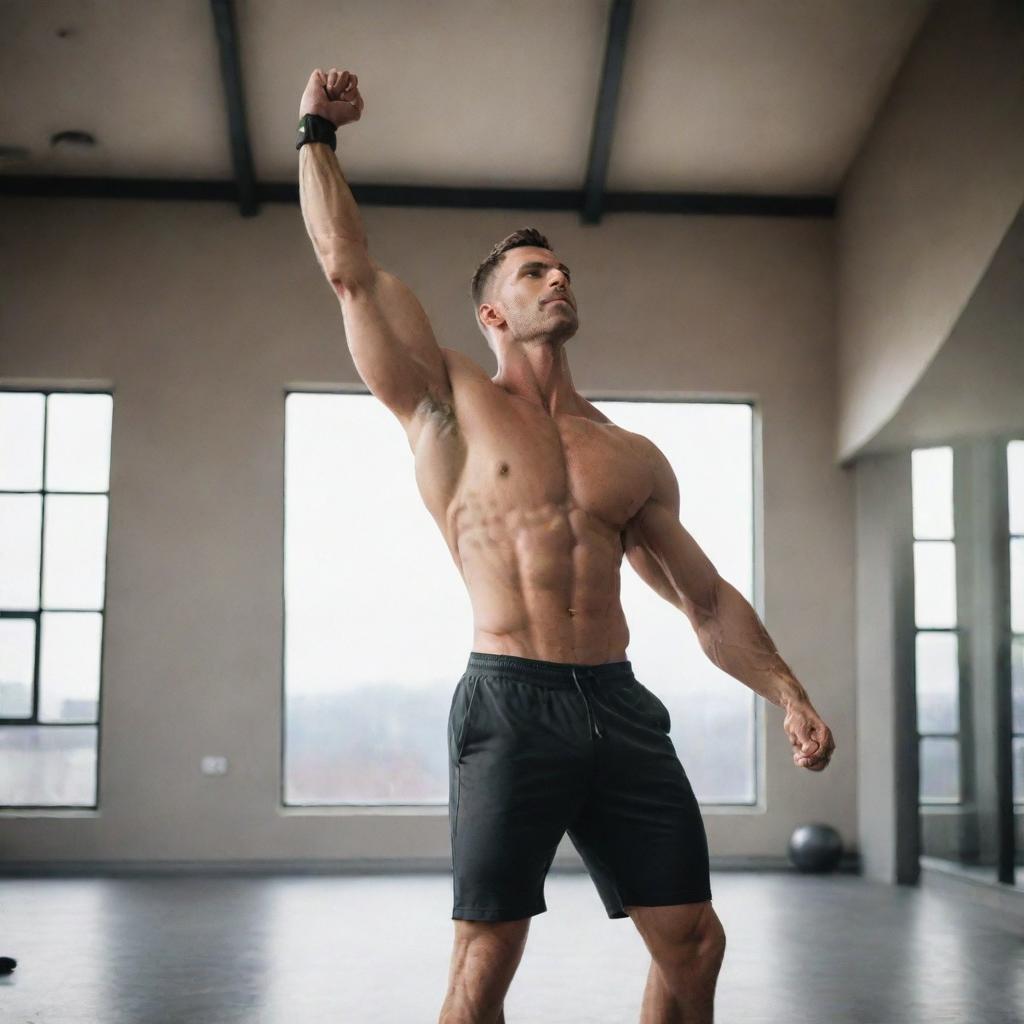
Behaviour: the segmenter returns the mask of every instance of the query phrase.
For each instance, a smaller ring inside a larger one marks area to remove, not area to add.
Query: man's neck
[[[493,382],[507,391],[542,407],[552,416],[559,414],[582,415],[583,400],[576,391],[572,379],[564,344],[540,339],[527,342],[516,342],[499,351],[499,368]]]

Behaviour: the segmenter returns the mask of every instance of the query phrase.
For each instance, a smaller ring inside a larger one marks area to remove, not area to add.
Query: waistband
[[[503,676],[540,685],[558,688],[574,688],[581,682],[588,682],[597,684],[632,681],[634,677],[630,661],[609,662],[593,665],[549,661],[474,651],[470,653],[466,673],[494,676]]]

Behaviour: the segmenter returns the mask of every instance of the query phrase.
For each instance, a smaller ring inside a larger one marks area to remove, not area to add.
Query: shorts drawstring
[[[595,736],[601,738],[603,735],[599,726],[596,712],[591,706],[586,694],[577,677],[575,668],[572,668],[572,676],[575,684],[580,693],[583,697],[587,710],[588,716],[588,721]]]

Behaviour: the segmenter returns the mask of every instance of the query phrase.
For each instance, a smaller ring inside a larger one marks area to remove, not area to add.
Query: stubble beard
[[[540,306],[539,315],[536,321],[536,329],[529,341],[537,341],[554,345],[563,345],[575,335],[578,329],[578,319],[572,307],[566,302],[567,308],[572,311],[552,324],[549,314],[544,306]]]

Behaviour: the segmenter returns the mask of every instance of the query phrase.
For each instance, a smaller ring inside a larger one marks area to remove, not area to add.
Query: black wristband
[[[303,144],[313,142],[321,142],[329,144],[333,152],[336,150],[336,128],[332,122],[316,114],[304,114],[300,120],[298,128],[298,134],[295,148],[298,150]]]

